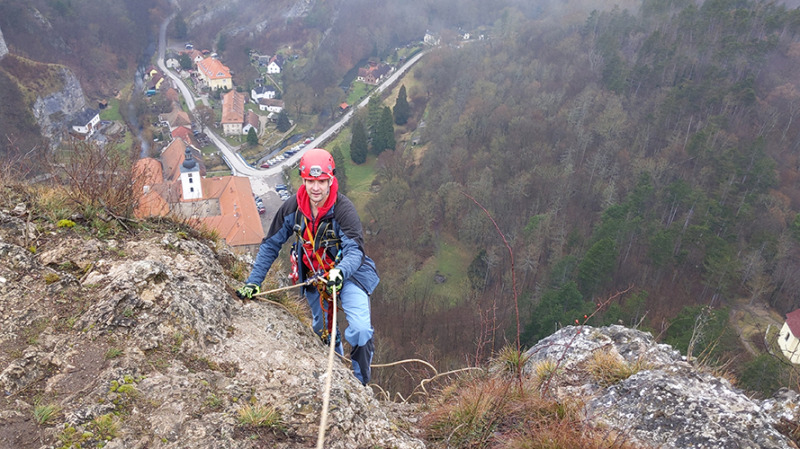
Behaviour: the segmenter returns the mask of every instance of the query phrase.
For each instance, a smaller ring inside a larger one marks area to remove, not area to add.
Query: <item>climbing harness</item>
[[[336,234],[334,227],[330,221],[322,221],[315,230],[307,217],[298,210],[295,213],[295,223],[294,228],[296,239],[292,249],[290,260],[292,264],[292,273],[289,277],[296,283],[300,277],[300,270],[304,269],[312,275],[308,277],[314,279],[313,283],[319,294],[320,306],[326,317],[326,325],[319,336],[326,345],[334,333],[334,301],[328,289],[328,284],[325,276],[340,260],[342,255],[341,246],[341,240]],[[341,341],[341,337],[336,333],[336,345]],[[298,261],[298,252],[301,256]]]

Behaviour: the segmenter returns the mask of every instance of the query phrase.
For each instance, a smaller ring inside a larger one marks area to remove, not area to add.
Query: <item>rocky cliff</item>
[[[619,326],[601,328],[568,326],[560,330],[528,350],[527,372],[532,373],[536,365],[545,361],[556,362],[559,366],[549,388],[558,397],[585,398],[585,416],[595,425],[618,430],[628,439],[648,447],[667,448],[757,448],[763,449],[796,448],[795,443],[781,433],[778,428],[796,426],[800,415],[797,392],[784,391],[767,401],[753,400],[726,380],[691,364],[670,346],[656,343],[651,334]],[[612,371],[607,360],[615,360],[635,373],[617,382],[593,375],[598,355],[604,357],[607,373]]]
[[[71,120],[81,112],[86,106],[85,95],[77,78],[69,68],[61,66],[58,72],[60,89],[37,96],[32,106],[33,113],[42,131],[43,136],[51,140],[59,140],[69,129]]]
[[[27,212],[22,206],[14,213],[0,212],[0,330],[0,388],[4,398],[0,407],[0,447],[49,447],[57,441],[83,439],[82,447],[98,447],[98,420],[113,420],[118,429],[105,448],[198,448],[307,447],[316,443],[326,366],[326,349],[308,327],[282,307],[264,302],[242,302],[234,297],[224,267],[233,263],[233,254],[215,243],[189,238],[182,232],[165,232],[130,240],[84,240],[73,227],[38,229],[26,223]],[[343,363],[336,363],[326,443],[329,448],[387,447],[420,448],[423,444],[396,426],[393,409],[378,402],[369,388],[362,387]],[[281,424],[268,430],[239,426],[237,417],[249,406],[275,409],[281,417]],[[38,404],[53,404],[59,411],[58,418],[39,427],[33,419]],[[36,241],[36,255],[29,250]]]
[[[225,246],[174,224],[146,224],[134,234],[98,238],[94,223],[74,215],[74,221],[53,220],[20,188],[2,187],[0,207],[0,448],[102,447],[109,448],[287,448],[315,446],[326,378],[326,350],[304,322],[305,313],[291,313],[291,307],[263,301],[240,302],[231,292],[239,283],[228,275],[246,266]],[[619,326],[600,328],[565,327],[527,351],[526,378],[541,376],[543,363],[551,366],[547,380],[536,379],[544,395],[580,400],[587,425],[619,433],[626,443],[645,448],[797,448],[785,435],[798,421],[798,394],[787,391],[768,401],[755,401],[723,379],[688,362],[671,347],[657,343],[650,334]],[[425,441],[416,424],[424,409],[378,400],[371,389],[360,386],[345,363],[336,363],[325,448],[437,448],[446,443]],[[280,418],[270,426],[252,426],[253,415],[270,409]],[[624,375],[615,375],[610,360],[631,370]]]
[[[5,41],[3,37],[2,30],[0,30],[0,59],[1,59],[8,53],[8,49]]]

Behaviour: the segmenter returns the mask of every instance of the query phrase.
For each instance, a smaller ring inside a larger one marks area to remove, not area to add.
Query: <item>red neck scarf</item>
[[[312,228],[315,232],[320,219],[333,207],[336,202],[338,193],[338,180],[334,177],[332,177],[329,194],[324,204],[318,207],[317,217],[312,217],[311,200],[306,190],[305,185],[301,185],[297,192],[297,197],[298,207],[303,214],[313,223]]]

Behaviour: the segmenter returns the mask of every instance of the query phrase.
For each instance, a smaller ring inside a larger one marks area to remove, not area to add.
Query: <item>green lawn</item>
[[[464,300],[470,289],[466,273],[471,262],[473,255],[468,253],[456,240],[443,234],[435,256],[426,261],[420,269],[413,274],[408,284],[411,289],[425,290],[430,289],[435,299],[439,300],[439,307],[452,307]],[[439,284],[435,280],[437,275],[445,281]]]
[[[346,100],[347,104],[351,106],[357,103],[367,96],[373,87],[362,82],[354,81],[351,85],[348,95]]]
[[[122,121],[123,119],[119,111],[119,100],[115,98],[108,99],[108,106],[100,112],[100,120],[118,121]]]

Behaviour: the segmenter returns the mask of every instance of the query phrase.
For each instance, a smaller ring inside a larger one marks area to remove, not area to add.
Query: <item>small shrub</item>
[[[71,228],[75,226],[77,224],[73,221],[68,219],[62,219],[57,222],[56,226],[59,228]]]
[[[112,414],[106,414],[95,418],[89,425],[89,427],[93,432],[95,438],[102,441],[109,441],[115,438],[119,435],[119,421],[117,417]]]
[[[282,428],[283,424],[281,416],[279,412],[273,408],[265,405],[256,404],[254,405],[246,405],[238,410],[238,421],[241,426],[263,427],[274,428]]]

